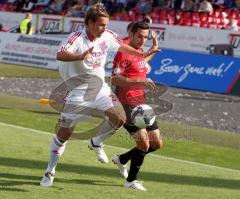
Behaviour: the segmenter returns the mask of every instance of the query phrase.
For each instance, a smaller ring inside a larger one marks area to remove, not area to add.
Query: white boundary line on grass
[[[186,160],[182,160],[180,159],[163,156],[155,154],[150,154],[150,156],[161,159],[169,160],[178,162],[190,164],[205,167],[219,169],[221,170],[233,172],[239,172],[240,174],[240,170],[233,169],[227,168],[211,165]],[[25,130],[29,131],[33,133],[37,133],[39,134],[53,136],[53,134],[48,132],[43,131],[30,128],[18,126],[18,125],[9,124],[1,122],[0,121],[0,125],[14,128],[18,129]],[[110,145],[105,145],[105,146],[116,149],[124,150],[128,150],[127,148],[114,146]],[[88,141],[84,141],[80,140],[81,142],[85,142],[86,143]]]

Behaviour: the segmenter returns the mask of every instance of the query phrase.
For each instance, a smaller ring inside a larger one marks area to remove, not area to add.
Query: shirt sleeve
[[[114,32],[110,30],[106,29],[108,30],[106,30],[109,36],[108,39],[110,40],[108,40],[110,44],[110,51],[117,51],[118,49],[123,43],[122,39]]]
[[[79,47],[78,43],[78,39],[81,34],[81,32],[75,32],[71,34],[70,35],[64,44],[61,46],[60,47],[58,50],[58,52],[68,51],[68,52],[72,53],[76,53]]]

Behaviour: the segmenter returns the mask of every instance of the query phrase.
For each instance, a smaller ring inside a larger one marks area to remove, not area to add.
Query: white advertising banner
[[[80,31],[84,28],[84,19],[82,18],[75,18],[71,17],[67,17],[65,18],[64,19],[64,33],[69,33],[73,32]]]
[[[26,14],[22,13],[5,12],[0,12],[0,23],[5,27],[9,28],[10,30],[15,28],[19,27],[20,21],[24,19]],[[33,15],[32,18],[33,29],[35,30],[36,28],[35,23],[36,25],[36,15]]]
[[[160,47],[168,48],[172,49],[181,50],[192,51],[196,52],[209,53],[208,49],[209,45],[214,44],[230,44],[229,35],[231,31],[224,30],[220,30],[201,28],[197,28],[178,26],[166,26],[164,32],[165,30],[164,36],[159,40],[160,44]]]
[[[62,16],[48,15],[38,15],[38,32],[43,34],[48,33],[54,34],[55,33],[61,33],[63,30],[63,18]]]
[[[39,35],[34,35],[31,37],[23,36],[11,33],[0,33],[1,44],[0,47],[1,52],[0,56],[2,61],[10,63],[17,63],[25,65],[50,68],[56,68],[55,59],[55,55],[59,45],[60,45],[61,41],[66,39],[68,35],[59,33],[68,33],[82,30],[84,26],[84,18],[75,18],[52,15],[33,15],[33,25],[40,35],[40,33],[47,34],[43,37]],[[158,33],[159,47],[184,51],[197,52],[210,54],[209,46],[219,44],[231,44],[234,49],[234,56],[240,57],[240,33],[228,30],[220,30],[201,28],[197,28],[178,26],[171,26],[156,24],[152,24],[150,28]],[[0,12],[0,23],[7,27],[11,28],[18,27],[21,20],[25,17],[25,13],[16,13]],[[126,29],[129,22],[111,21],[110,22],[107,28],[117,33],[120,37],[124,38],[127,34]],[[108,54],[108,63],[110,69],[111,67],[111,63],[116,53],[113,52]],[[145,48],[151,47],[151,35],[149,34],[148,40]],[[49,40],[49,44],[45,42]]]
[[[171,26],[156,24],[152,24],[150,29],[156,31],[158,35],[159,45],[160,48],[166,48],[178,50],[183,51],[197,52],[204,53],[210,53],[209,48],[210,45],[223,44],[229,44],[233,45],[234,52],[234,56],[240,57],[240,33],[235,32],[230,30],[221,30],[202,28],[198,28],[179,26]],[[126,29],[128,22],[111,21],[108,28],[114,31],[121,37],[126,37]],[[151,35],[149,35],[147,45],[145,46],[150,47],[151,45]]]
[[[8,63],[12,63],[22,65],[32,66],[36,67],[53,69],[57,69],[56,60],[56,54],[58,49],[62,42],[62,40],[58,38],[54,38],[39,36],[41,35],[28,36],[12,33],[0,33],[0,62]]]

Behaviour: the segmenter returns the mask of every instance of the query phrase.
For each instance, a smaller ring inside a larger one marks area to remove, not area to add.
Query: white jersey
[[[118,35],[110,30],[106,30],[101,36],[94,41],[90,41],[86,33],[86,29],[83,29],[82,32],[76,32],[72,33],[64,44],[59,48],[59,52],[62,51],[67,51],[73,53],[81,54],[83,53],[92,47],[94,47],[90,57],[87,59],[82,61],[78,61],[68,62],[58,61],[60,75],[65,81],[71,78],[79,76],[80,78],[85,76],[83,75],[90,76],[96,76],[101,79],[102,83],[105,84],[105,68],[107,53],[110,51],[117,51],[121,45],[122,41]],[[83,84],[74,89],[82,89],[86,88],[86,83],[84,86]]]

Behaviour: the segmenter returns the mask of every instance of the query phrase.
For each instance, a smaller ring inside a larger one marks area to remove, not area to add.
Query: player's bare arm
[[[80,61],[85,59],[92,53],[93,49],[93,47],[89,49],[82,54],[71,53],[71,52],[66,51],[62,51],[57,53],[57,60],[62,61]]]
[[[155,89],[156,87],[155,83],[149,78],[142,79],[138,78],[135,79],[129,78],[122,76],[118,75],[120,76],[113,76],[111,79],[111,84],[115,86],[123,87],[135,85],[142,85],[146,86],[146,87],[151,89]]]
[[[161,51],[157,49],[150,49],[146,52],[141,52],[126,44],[122,44],[119,48],[118,50],[122,53],[125,53],[141,57],[145,58],[155,53]]]

